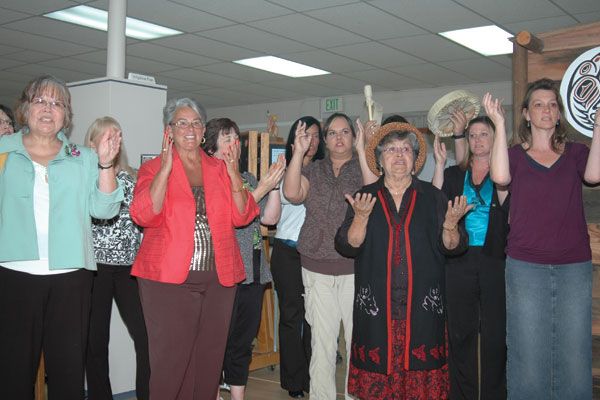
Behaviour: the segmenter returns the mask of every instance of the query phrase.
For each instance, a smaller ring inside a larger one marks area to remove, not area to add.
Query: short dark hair
[[[14,115],[11,109],[8,107],[2,104],[0,104],[0,111],[4,112],[10,120],[12,122],[13,128],[17,128],[15,126],[15,120]]]
[[[290,164],[289,163],[292,157],[292,146],[295,140],[295,134],[297,126],[300,122],[304,122],[307,129],[313,126],[317,126],[319,139],[317,150],[311,161],[323,159],[325,153],[323,141],[323,135],[320,122],[312,116],[303,116],[295,121],[291,127],[289,132],[288,139],[287,139],[285,152],[286,164]]]
[[[31,101],[36,97],[41,95],[47,90],[56,95],[57,99],[64,103],[64,119],[62,128],[67,135],[70,131],[72,126],[72,121],[73,115],[71,101],[71,94],[65,82],[51,75],[41,75],[31,80],[22,92],[15,109],[16,121],[21,127],[25,127],[25,131],[28,132],[28,121],[30,105]]]
[[[229,132],[232,128],[239,137],[240,131],[238,125],[232,120],[228,118],[213,118],[207,122],[205,131],[204,136],[204,142],[201,146],[206,153],[212,156],[217,150],[217,144],[219,136],[225,132]]]
[[[381,158],[384,148],[390,143],[396,140],[408,140],[412,148],[413,152],[413,171],[415,167],[414,162],[416,162],[420,149],[420,145],[417,136],[414,132],[410,131],[393,131],[388,134],[382,138],[375,148],[375,157],[377,164],[381,170]]]
[[[382,122],[382,126],[393,122],[408,123],[408,121],[403,117],[397,114],[392,114],[394,115],[389,116]]]
[[[323,140],[324,140],[327,135],[327,131],[328,131],[331,124],[335,119],[340,118],[345,119],[348,124],[351,130],[353,138],[354,137],[356,137],[356,133],[353,122],[352,121],[346,114],[342,113],[335,113],[331,115],[330,115],[325,122],[322,130]]]

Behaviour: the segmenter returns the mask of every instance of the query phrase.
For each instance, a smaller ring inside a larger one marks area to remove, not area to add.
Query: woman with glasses
[[[14,117],[11,109],[4,105],[0,104],[0,136],[7,134],[11,134],[14,133]]]
[[[464,195],[473,208],[460,223],[466,230],[469,236],[469,248],[464,254],[447,258],[446,273],[446,290],[449,348],[450,399],[477,399],[481,392],[481,399],[506,399],[505,365],[506,361],[506,340],[505,286],[504,279],[506,238],[508,233],[508,207],[507,190],[494,184],[490,178],[490,155],[494,139],[495,125],[487,116],[481,116],[469,121],[466,130],[466,157],[457,165],[444,169],[447,151],[437,135],[434,141],[434,154],[436,162],[433,184],[442,190],[448,198]]]
[[[425,139],[417,128],[406,123],[389,123],[380,128],[373,136],[367,148],[370,169],[375,174],[382,174],[378,181],[363,187],[357,193],[345,195],[349,204],[345,218],[335,237],[336,247],[342,255],[354,258],[356,288],[353,304],[353,325],[348,383],[348,391],[358,399],[437,400],[448,399],[448,371],[446,357],[444,282],[444,256],[465,252],[468,236],[458,223],[468,209],[465,197],[456,196],[453,202],[432,185],[414,178],[425,162],[427,152]]]
[[[247,225],[260,213],[257,204],[244,186],[238,169],[235,165],[239,142],[223,151],[224,161],[207,155],[201,147],[204,140],[206,115],[203,108],[194,100],[187,98],[169,99],[163,111],[164,132],[161,155],[141,166],[130,209],[132,220],[144,228],[144,236],[131,273],[137,277],[148,336],[151,369],[150,386],[150,398],[168,400],[181,399],[216,399],[228,331],[237,284],[247,278],[235,235],[235,228]]]
[[[17,120],[23,129],[15,134],[0,136],[0,153],[9,153],[0,173],[0,312],[0,399],[33,399],[35,379],[42,349],[48,378],[48,395],[49,399],[82,400],[84,393],[84,368],[93,275],[91,271],[96,269],[92,233],[92,218],[109,219],[118,214],[124,191],[117,184],[113,162],[120,149],[121,136],[110,128],[103,131],[95,151],[71,143],[66,136],[71,128],[72,112],[70,93],[65,84],[52,76],[40,76],[29,83],[22,93],[16,110]]]
[[[312,137],[304,121],[297,124],[292,157],[284,179],[283,194],[293,204],[305,204],[306,216],[298,238],[297,249],[300,254],[305,297],[305,316],[311,327],[311,339],[312,355],[309,368],[310,380],[310,398],[334,399],[336,395],[335,376],[337,341],[341,322],[343,323],[346,347],[346,360],[350,352],[352,325],[352,311],[354,296],[354,270],[353,261],[340,255],[334,247],[335,234],[344,217],[346,206],[345,194],[352,194],[363,185],[361,166],[358,155],[354,151],[355,141],[358,152],[364,152],[364,134],[361,126],[357,137],[351,120],[345,114],[335,113],[326,120],[323,129],[324,141],[327,153],[326,158],[310,163],[303,168],[303,160],[311,145]]]

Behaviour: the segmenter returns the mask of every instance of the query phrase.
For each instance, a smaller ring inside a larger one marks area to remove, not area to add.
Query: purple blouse
[[[511,200],[509,221],[510,227],[508,238],[507,254],[512,258],[528,262],[543,264],[564,264],[589,261],[591,257],[590,242],[583,209],[582,184],[589,151],[585,145],[577,143],[567,143],[564,152],[552,166],[546,167],[533,160],[519,144],[509,149],[510,172],[512,179],[510,186]]]

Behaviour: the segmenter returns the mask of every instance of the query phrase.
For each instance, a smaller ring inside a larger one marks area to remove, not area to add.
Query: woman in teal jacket
[[[40,354],[43,349],[48,381],[48,399],[83,399],[83,380],[92,277],[95,266],[91,228],[91,218],[109,219],[118,213],[123,194],[116,181],[112,162],[120,147],[120,136],[117,131],[106,130],[96,152],[70,143],[65,135],[71,127],[72,111],[69,92],[65,84],[52,76],[42,76],[32,80],[23,91],[16,110],[17,120],[24,129],[13,135],[0,137],[0,153],[8,154],[0,174],[0,312],[2,319],[0,326],[0,399],[33,399],[33,390]]]

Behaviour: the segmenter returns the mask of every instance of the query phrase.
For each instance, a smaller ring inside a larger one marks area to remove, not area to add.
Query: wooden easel
[[[252,360],[249,368],[250,371],[279,364],[279,353],[275,348],[275,323],[274,296],[272,286],[268,285],[264,293],[261,320],[257,337],[256,345],[253,350]],[[242,133],[242,140],[248,140],[248,171],[255,176],[259,176],[258,172],[260,169],[260,176],[264,176],[267,172],[269,167],[269,145],[274,142],[279,143],[283,143],[283,139],[274,141],[267,132],[250,131]],[[261,233],[263,237],[263,243],[268,262],[270,262],[270,256],[269,233],[266,227],[261,226]],[[259,153],[260,155],[260,166],[259,163]]]

